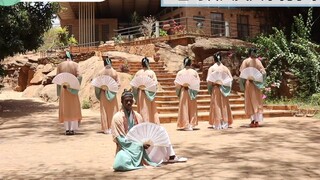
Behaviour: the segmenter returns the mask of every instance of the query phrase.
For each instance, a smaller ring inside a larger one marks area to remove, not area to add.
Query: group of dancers
[[[147,151],[150,147],[150,144],[137,144],[132,142],[128,142],[124,137],[133,126],[142,122],[147,122],[156,124],[160,124],[155,98],[156,92],[149,91],[143,88],[136,87],[132,87],[132,90],[125,90],[122,94],[120,107],[116,97],[116,93],[102,88],[95,87],[95,95],[100,100],[101,130],[106,134],[112,134],[117,147],[117,153],[114,165],[114,170],[130,170],[142,167],[143,163],[156,166],[163,162],[186,162],[186,158],[176,156],[171,143],[168,147],[157,149],[153,157],[149,157]],[[209,123],[213,129],[226,129],[232,124],[233,120],[228,97],[232,88],[222,84],[208,81],[208,91],[211,96],[209,118]],[[82,118],[78,91],[65,86],[58,86],[57,91],[59,98],[59,122],[64,123],[66,135],[74,135]],[[190,84],[184,85],[175,83],[177,96],[179,97],[179,104],[177,124],[178,129],[190,131],[198,125],[197,108],[197,95],[198,91],[190,88]],[[262,88],[263,84],[250,79],[240,79],[240,88],[245,91],[245,112],[251,120],[250,127],[257,127],[263,119]],[[57,68],[57,74],[64,72],[70,73],[77,77],[81,82],[81,77],[79,73],[79,65],[72,61],[72,57],[67,53],[67,60],[59,64]],[[248,67],[254,67],[264,75],[266,74],[265,70],[261,62],[256,56],[256,49],[252,48],[249,51],[249,57],[241,63],[240,71]],[[214,64],[208,69],[208,76],[214,72],[224,72],[232,79],[230,71],[223,63],[221,54],[218,52],[213,55],[214,59]],[[141,60],[142,68],[135,74],[134,78],[141,76],[150,78],[158,84],[155,72],[150,69],[149,61],[146,57]],[[110,76],[120,85],[120,81],[117,72],[112,67],[112,61],[107,57],[104,61],[104,67],[97,75],[103,75]],[[182,76],[192,76],[200,81],[199,74],[191,67],[192,61],[187,57],[183,60],[184,68],[177,73],[177,77]],[[164,158],[154,163],[155,159],[159,153],[166,154]],[[137,111],[133,111],[132,108],[135,99],[137,106]]]

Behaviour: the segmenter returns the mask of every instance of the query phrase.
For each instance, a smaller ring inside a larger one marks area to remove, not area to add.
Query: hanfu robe
[[[210,125],[214,125],[215,128],[220,129],[221,129],[222,124],[227,123],[229,127],[232,124],[233,120],[231,109],[228,96],[229,95],[231,91],[231,87],[221,85],[214,83],[208,81],[208,91],[211,96],[210,106],[209,119],[209,123]],[[208,69],[208,78],[211,73],[218,71],[223,72],[224,72],[229,75],[230,79],[232,76],[228,68],[221,63],[220,64],[216,63]]]
[[[100,106],[101,124],[101,130],[105,132],[107,130],[111,128],[111,122],[114,114],[119,111],[119,106],[117,98],[116,93],[109,90],[105,90],[95,87],[95,94],[97,98],[100,102]],[[111,67],[105,67],[98,73],[98,77],[100,75],[106,75],[111,77],[112,78],[119,84],[120,80],[119,79],[116,71]]]
[[[141,115],[134,111],[128,112],[122,109],[113,116],[111,127],[112,129],[113,138],[117,145],[116,154],[114,162],[113,167],[115,171],[126,171],[138,169],[143,168],[144,164],[153,166],[157,166],[158,164],[152,162],[148,156],[147,152],[144,148],[142,143],[135,142],[129,141],[125,138],[129,130],[135,125],[139,123],[143,122]]]
[[[177,95],[179,98],[179,106],[177,123],[177,127],[180,128],[184,128],[193,127],[197,125],[198,125],[197,110],[197,102],[196,97],[198,92],[194,90],[183,87],[179,85],[176,85],[176,91]],[[193,75],[194,76],[198,79],[200,79],[198,73],[194,70],[190,68],[184,68],[177,73],[177,77],[179,76],[183,76],[189,74]]]
[[[76,121],[80,122],[82,118],[80,102],[78,94],[78,90],[67,88],[66,89],[58,85],[57,90],[57,94],[59,97],[59,122],[63,123],[66,121]],[[70,73],[77,77],[81,83],[81,79],[79,71],[79,67],[78,63],[69,60],[61,63],[57,66],[57,74],[65,72]]]
[[[142,117],[145,121],[157,124],[160,124],[160,122],[157,110],[157,105],[154,99],[156,95],[156,92],[153,92],[137,88],[133,88],[134,97],[137,102],[137,111]],[[145,70],[146,69],[140,69],[135,75],[135,77],[142,76],[150,77],[152,79],[157,83],[157,79],[156,75],[153,71],[149,69]]]
[[[245,111],[246,115],[250,117],[251,115],[251,119],[259,122],[263,120],[262,113],[263,115],[263,104],[262,95],[263,95],[261,90],[264,86],[264,82],[258,82],[250,80],[242,79],[240,79],[240,87],[243,91],[244,88],[245,96]],[[246,58],[242,63],[240,68],[240,72],[244,69],[248,67],[253,67],[260,71],[264,76],[264,81],[266,72],[260,60],[256,58]]]

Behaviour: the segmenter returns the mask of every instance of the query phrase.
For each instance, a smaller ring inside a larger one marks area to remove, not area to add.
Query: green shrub
[[[91,104],[89,100],[83,100],[82,105],[82,109],[89,109],[91,106]]]
[[[313,94],[311,97],[310,102],[311,104],[316,106],[320,106],[320,93],[316,93],[318,94]]]

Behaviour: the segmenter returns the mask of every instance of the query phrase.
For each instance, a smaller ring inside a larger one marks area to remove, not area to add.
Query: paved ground
[[[112,167],[115,149],[115,145],[112,141],[111,136],[99,133],[99,113],[88,110],[83,111],[83,120],[80,133],[74,136],[63,136],[63,126],[57,123],[57,104],[48,104],[39,100],[19,98],[19,93],[11,94],[1,93],[0,98],[0,105],[2,109],[0,116],[0,179],[41,179],[45,178],[56,179],[97,179],[233,179],[320,179],[320,123],[319,119],[301,118],[267,118],[262,128],[248,128],[244,127],[249,121],[239,120],[235,121],[233,127],[223,131],[215,131],[209,128],[207,122],[200,122],[198,129],[192,132],[177,131],[175,123],[163,124],[168,132],[177,154],[189,158],[188,163],[170,164],[155,168],[150,168],[123,173],[113,172]]]

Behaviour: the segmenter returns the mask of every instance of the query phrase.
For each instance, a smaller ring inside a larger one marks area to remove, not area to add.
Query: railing
[[[97,41],[93,42],[79,44],[77,45],[60,47],[48,49],[49,50],[40,51],[40,58],[53,57],[55,57],[65,53],[65,49],[69,49],[71,53],[86,53],[94,51],[98,51],[99,50],[107,48],[105,47],[100,47],[101,43],[100,41]]]
[[[200,17],[194,16],[196,17],[187,17],[172,19],[161,21],[157,21],[153,24],[152,33],[148,32],[144,26],[136,26],[120,29],[114,30],[115,34],[115,39],[122,42],[127,42],[155,37],[162,36],[166,34],[169,35],[186,34],[203,36],[218,37],[230,37],[243,39],[249,37],[253,37],[260,33],[261,31],[259,26],[247,25],[242,25],[235,23],[231,24],[226,21],[214,21],[210,19],[205,19]]]

